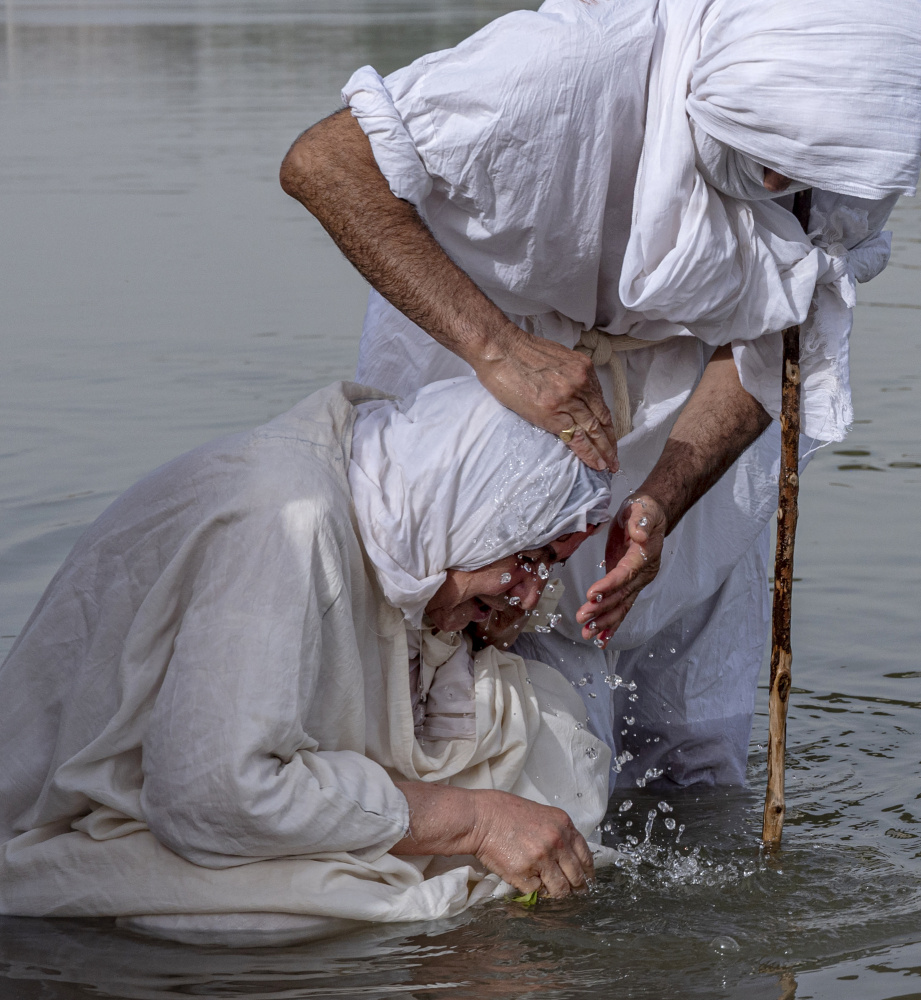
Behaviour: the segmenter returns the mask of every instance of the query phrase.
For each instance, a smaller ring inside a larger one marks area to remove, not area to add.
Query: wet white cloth
[[[395,195],[413,202],[443,247],[499,307],[523,328],[571,347],[592,327],[659,343],[624,356],[634,430],[618,443],[623,476],[615,482],[615,507],[651,468],[715,345],[731,343],[742,383],[775,417],[780,409],[781,328],[807,319],[803,358],[805,432],[817,440],[839,440],[852,420],[846,347],[856,287],[886,266],[889,238],[880,232],[898,193],[913,190],[918,166],[921,8],[897,3],[750,4],[747,0],[623,0],[617,3],[550,0],[538,12],[520,11],[499,19],[453,49],[432,53],[383,79],[369,66],[356,71],[342,91]],[[760,654],[767,631],[765,569],[768,523],[776,507],[778,438],[775,424],[686,516],[666,542],[661,573],[642,594],[605,654],[582,642],[571,614],[599,573],[604,539],[592,537],[568,563],[560,635],[528,638],[579,687],[598,731],[618,753],[632,740],[674,780],[741,780]],[[360,348],[359,379],[398,394],[471,370],[372,291]],[[808,241],[783,201],[744,202],[732,196],[752,189],[730,187],[730,166],[718,161],[729,146],[754,180],[760,162],[817,187]],[[639,689],[651,692],[643,712],[622,711],[605,679],[616,674],[619,648]],[[764,129],[742,109],[754,108],[770,126]],[[699,148],[708,133],[715,139],[708,152]],[[622,717],[643,725],[638,736]]]
[[[731,343],[746,387],[776,417],[781,329],[804,320],[804,433],[821,441],[841,440],[852,418],[846,350],[856,281],[869,278],[886,263],[888,242],[879,232],[896,196],[915,190],[921,142],[921,10],[891,0],[868,9],[861,1],[752,5],[746,0],[631,0],[619,4],[550,0],[537,12],[518,12],[497,21],[452,50],[430,54],[383,80],[368,66],[354,74],[342,93],[371,140],[376,159],[396,194],[415,203],[440,242],[499,306],[526,325],[571,346],[583,327],[654,340],[688,331],[713,345]],[[698,172],[689,116],[720,141],[781,172],[819,188],[811,242],[777,201],[744,202],[714,190]],[[830,241],[822,228],[843,204],[846,210],[831,227],[844,230],[840,240]],[[750,343],[766,337],[753,360],[747,358]]]
[[[565,680],[552,669],[488,649],[473,659],[476,738],[419,744],[414,738],[404,615],[384,600],[357,532],[346,476],[354,405],[377,394],[347,384],[322,391],[264,427],[204,446],[162,467],[115,502],[83,536],[51,584],[0,671],[0,913],[24,915],[109,915],[142,917],[139,927],[162,934],[207,934],[225,929],[316,935],[342,929],[344,921],[426,919],[456,913],[494,890],[497,882],[469,859],[398,858],[386,852],[408,829],[408,807],[395,778],[505,789],[566,808],[585,834],[597,825],[606,804],[606,749],[582,727],[585,711]]]
[[[589,469],[556,437],[532,425],[494,399],[475,378],[469,376],[426,386],[399,402],[361,404],[357,411],[348,476],[361,535],[388,602],[403,609],[410,623],[418,628],[426,605],[444,581],[446,568],[473,570],[527,548],[538,548],[561,536],[608,520],[610,475]]]

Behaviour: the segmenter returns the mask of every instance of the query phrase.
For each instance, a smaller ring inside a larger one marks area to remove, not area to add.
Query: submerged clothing
[[[746,0],[548,0],[539,11],[519,11],[499,19],[453,49],[432,53],[383,79],[369,66],[356,71],[342,92],[394,194],[413,203],[447,253],[509,317],[525,329],[573,348],[588,329],[650,341],[650,347],[623,355],[633,429],[621,441],[612,510],[645,479],[715,346],[731,344],[743,386],[775,417],[780,408],[781,329],[803,322],[804,435],[813,442],[840,440],[852,420],[847,350],[856,282],[876,275],[888,260],[888,237],[880,232],[898,194],[915,190],[921,142],[921,9],[888,0],[870,9],[860,0],[752,5]],[[779,458],[777,426],[773,425],[689,512],[666,541],[660,574],[641,594],[604,654],[583,641],[572,615],[599,576],[605,539],[591,537],[568,563],[560,634],[522,639],[522,647],[559,667],[584,696],[595,730],[612,745],[625,784],[661,768],[675,783],[743,781],[756,680],[767,630],[766,558]],[[360,349],[358,379],[399,395],[470,369],[372,291]],[[782,200],[743,201],[732,196],[739,163],[726,164],[701,134],[816,188],[808,239]],[[617,676],[637,683],[637,703],[623,703]],[[613,384],[603,367],[598,371],[610,407]]]
[[[450,915],[491,893],[497,882],[472,859],[398,858],[387,852],[408,830],[408,806],[393,780],[440,781],[468,787],[500,788],[566,808],[583,833],[590,834],[606,808],[607,749],[584,729],[585,712],[570,686],[552,669],[488,649],[473,658],[475,737],[417,743],[409,685],[409,650],[403,614],[384,600],[358,534],[346,475],[355,405],[378,394],[347,383],[317,393],[264,427],[204,446],[162,467],[118,499],[83,536],[47,590],[0,671],[0,914],[137,917],[132,926],[178,936],[227,929],[321,935],[356,920],[414,920]]]

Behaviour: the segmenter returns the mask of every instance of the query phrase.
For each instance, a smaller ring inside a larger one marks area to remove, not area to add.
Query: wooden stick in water
[[[780,845],[785,814],[784,780],[787,706],[792,679],[791,612],[795,534],[798,515],[800,411],[800,327],[796,325],[783,331],[783,361],[781,425],[781,453],[775,574],[772,620],[772,647],[770,669],[769,726],[767,786],[763,818],[762,841],[767,845]],[[807,233],[811,206],[811,190],[796,193],[793,211]]]

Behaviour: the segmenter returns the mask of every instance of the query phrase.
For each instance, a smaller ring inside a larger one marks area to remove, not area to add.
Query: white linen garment
[[[148,932],[199,940],[226,934],[287,939],[330,934],[359,920],[396,921],[450,916],[490,894],[498,883],[472,859],[399,858],[387,853],[408,828],[408,805],[393,780],[441,781],[469,787],[501,788],[565,808],[583,832],[590,835],[606,808],[608,750],[583,727],[586,712],[569,684],[553,669],[488,649],[473,658],[475,739],[415,741],[404,615],[385,601],[359,538],[346,475],[355,405],[379,395],[346,383],[319,392],[264,427],[204,446],[158,469],[114,503],[83,536],[48,589],[0,671],[0,914],[119,917]]]
[[[426,605],[445,580],[445,568],[473,571],[511,554],[541,547],[562,536],[609,520],[610,474],[589,469],[555,436],[530,424],[498,402],[473,376],[429,384],[404,400],[360,404],[354,430],[348,476],[362,539],[388,602],[402,609],[408,621],[418,628]]]
[[[454,48],[432,53],[383,79],[369,66],[356,71],[342,94],[369,139],[378,164],[395,195],[413,203],[446,251],[511,319],[530,331],[573,347],[587,328],[646,339],[652,346],[624,355],[634,429],[619,442],[621,469],[612,509],[644,480],[716,344],[731,344],[742,383],[775,417],[780,405],[780,329],[803,321],[804,448],[843,437],[852,418],[847,351],[856,281],[872,278],[888,260],[888,237],[880,231],[897,196],[915,191],[921,143],[921,8],[891,0],[869,6],[859,0],[751,4],[748,0],[549,0],[537,11],[519,11],[499,19]],[[686,515],[667,540],[660,575],[641,595],[604,654],[584,643],[571,616],[598,575],[604,539],[591,538],[568,563],[560,635],[528,637],[527,649],[566,672],[585,699],[594,726],[616,753],[633,752],[618,779],[628,785],[652,766],[674,781],[743,781],[755,687],[768,625],[767,557],[769,521],[776,507],[778,435],[774,424]],[[358,379],[397,394],[471,370],[372,291],[359,356]],[[808,240],[789,212],[790,199],[746,201],[732,197],[731,172],[702,136],[816,188]],[[603,681],[617,672],[638,683],[639,705],[627,708]]]

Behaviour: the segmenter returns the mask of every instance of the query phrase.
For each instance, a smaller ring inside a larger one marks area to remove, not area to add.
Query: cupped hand
[[[583,625],[582,637],[594,640],[603,647],[623,621],[642,589],[653,581],[659,570],[662,550],[668,524],[666,513],[658,502],[648,495],[640,493],[629,498],[611,523],[606,548],[606,566],[612,567],[605,576],[588,589],[586,603],[576,612],[576,622]]]
[[[475,791],[476,820],[474,830],[474,854],[484,866],[524,893],[537,891],[555,898],[565,897],[577,890],[586,889],[594,876],[592,854],[585,840],[575,827],[567,813],[560,809],[539,804],[510,793],[492,790]]]
[[[475,366],[477,375],[483,385],[504,405],[532,423],[556,435],[575,427],[575,431],[568,445],[579,458],[592,468],[616,472],[618,467],[616,439],[611,415],[604,401],[598,377],[590,360],[582,354],[557,343],[514,328],[497,350]]]

